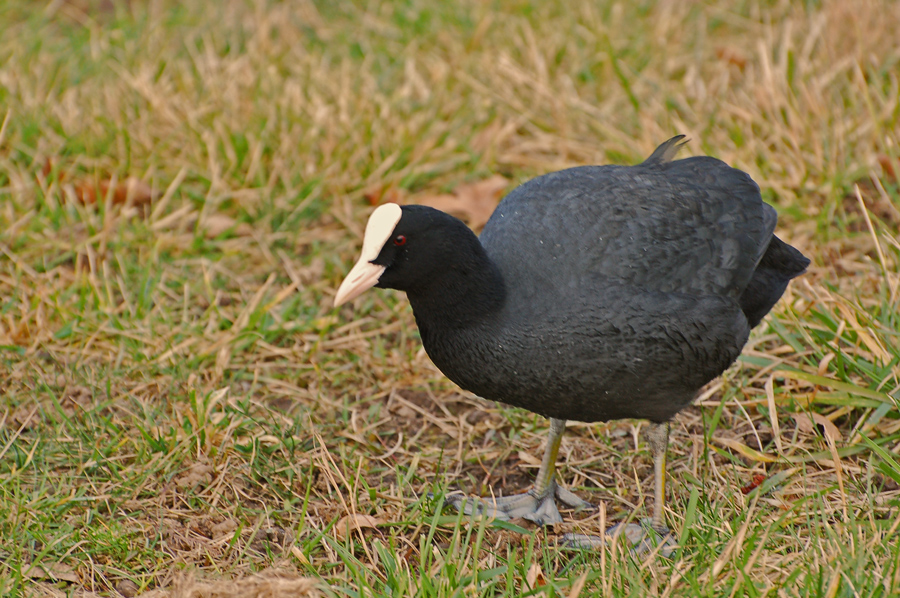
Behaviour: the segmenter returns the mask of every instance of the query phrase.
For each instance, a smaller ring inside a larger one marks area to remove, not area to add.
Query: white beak
[[[368,289],[375,285],[386,268],[370,262],[376,259],[393,232],[402,215],[402,210],[398,204],[386,204],[377,208],[371,215],[366,227],[361,254],[358,261],[348,274],[337,291],[334,302],[335,307],[355,298]]]
[[[386,267],[373,264],[364,259],[360,259],[357,263],[351,270],[340,286],[335,296],[334,305],[336,307],[355,298],[376,284]]]

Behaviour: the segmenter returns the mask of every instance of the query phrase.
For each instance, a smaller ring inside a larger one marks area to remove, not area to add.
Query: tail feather
[[[804,273],[810,262],[800,251],[773,235],[771,240],[750,281],[740,298],[740,305],[751,326],[755,327],[771,309],[783,294],[790,280]]]
[[[661,164],[672,161],[680,149],[688,142],[685,135],[678,135],[661,144],[641,165],[649,166]]]

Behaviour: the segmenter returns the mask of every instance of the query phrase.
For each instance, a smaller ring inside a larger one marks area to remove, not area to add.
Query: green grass
[[[900,261],[900,94],[898,88],[900,5],[888,0],[858,2],[493,2],[133,2],[13,0],[0,4],[0,475],[0,595],[25,596],[80,591],[167,596],[178,587],[250,595],[303,595],[313,591],[336,596],[890,596],[900,584],[900,467],[898,265]],[[618,543],[593,553],[556,546],[562,532],[600,533],[606,523],[648,514],[651,462],[637,421],[569,426],[561,452],[561,477],[581,496],[604,507],[598,514],[570,514],[555,531],[467,520],[437,507],[445,491],[512,492],[530,484],[547,426],[543,418],[462,395],[424,356],[409,306],[397,292],[372,291],[341,310],[331,308],[333,294],[356,254],[371,198],[386,194],[411,202],[499,173],[517,181],[579,163],[638,162],[677,132],[692,138],[686,152],[709,153],[751,173],[780,214],[779,233],[814,259],[810,272],[792,286],[734,366],[675,421],[669,456],[668,522],[681,546],[672,558],[634,556]],[[148,206],[74,202],[78,188],[129,177],[141,178],[155,190]],[[375,525],[346,533],[346,518],[361,515]]]

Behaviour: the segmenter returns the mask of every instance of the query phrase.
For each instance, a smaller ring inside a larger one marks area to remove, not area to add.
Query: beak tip
[[[337,307],[357,297],[377,283],[381,274],[385,268],[367,262],[357,263],[337,290],[334,300],[334,307]]]
[[[336,308],[344,304],[349,300],[352,299],[352,293],[349,293],[345,287],[345,285],[341,285],[338,289],[334,297],[333,303],[333,307]]]

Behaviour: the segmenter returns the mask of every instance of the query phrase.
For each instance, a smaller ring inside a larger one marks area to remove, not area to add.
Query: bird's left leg
[[[468,514],[481,514],[501,520],[508,520],[521,517],[532,521],[538,525],[550,525],[563,522],[557,506],[557,501],[565,506],[576,509],[590,508],[591,505],[560,485],[556,480],[556,461],[565,427],[565,420],[551,419],[547,444],[539,471],[533,488],[526,493],[493,499],[482,499],[456,494],[445,497],[445,502]]]

